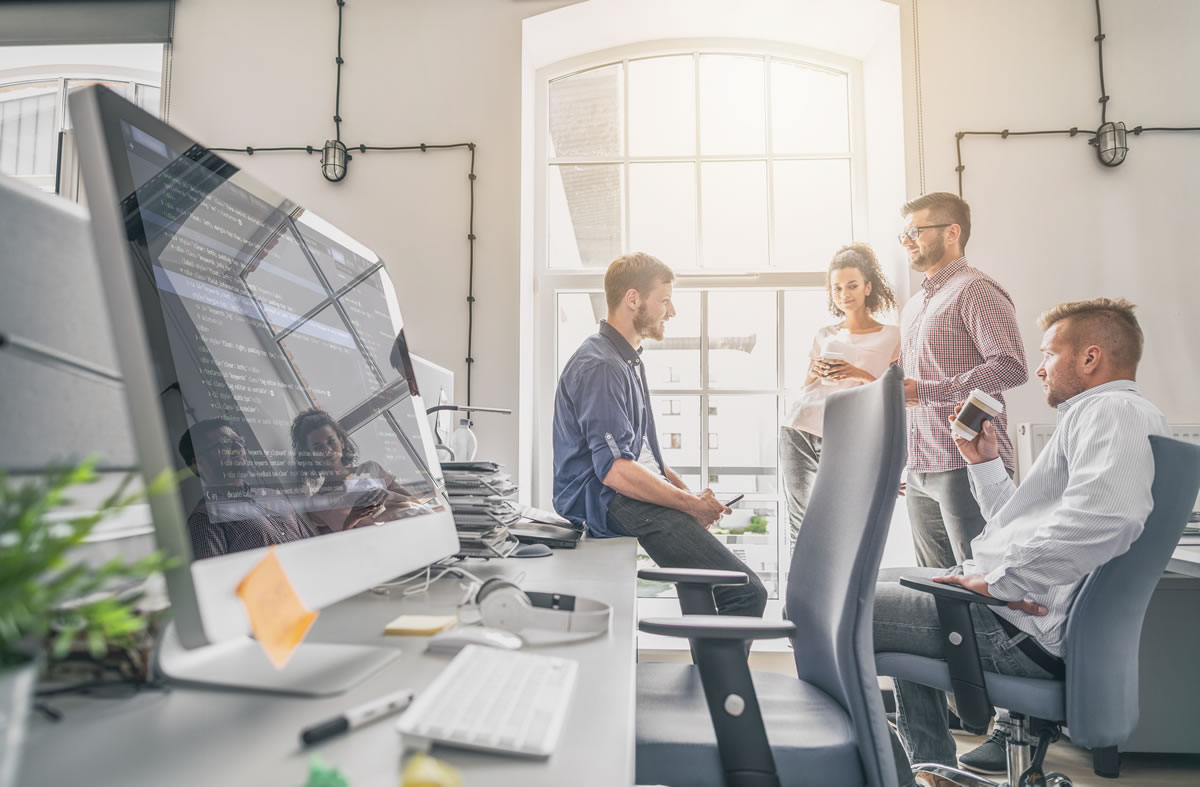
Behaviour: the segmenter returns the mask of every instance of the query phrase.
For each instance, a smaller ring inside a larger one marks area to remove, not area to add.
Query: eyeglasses
[[[945,228],[953,224],[938,224],[936,225],[931,225],[915,226],[907,229],[901,232],[897,235],[898,242],[903,245],[907,237],[909,241],[915,242],[923,229]]]

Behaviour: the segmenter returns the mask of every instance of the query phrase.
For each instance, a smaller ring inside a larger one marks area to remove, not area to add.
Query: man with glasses
[[[313,536],[314,532],[283,496],[276,494],[264,495],[248,483],[252,471],[245,452],[245,440],[225,418],[215,418],[196,423],[185,432],[179,442],[179,452],[185,463],[203,481],[203,497],[198,501],[187,522],[194,560],[299,540]]]

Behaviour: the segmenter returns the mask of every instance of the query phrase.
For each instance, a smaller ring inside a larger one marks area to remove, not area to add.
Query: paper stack
[[[446,485],[446,492],[459,535],[460,554],[472,557],[507,557],[518,545],[518,541],[509,531],[509,526],[519,521],[520,515],[516,502],[518,487],[498,463],[487,461],[443,462],[441,466]]]

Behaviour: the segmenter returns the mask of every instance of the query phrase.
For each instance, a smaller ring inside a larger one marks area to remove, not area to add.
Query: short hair
[[[348,469],[354,467],[357,460],[357,448],[344,428],[326,411],[320,408],[313,408],[302,412],[295,417],[291,427],[291,440],[298,471],[302,478],[311,478],[320,474],[307,443],[307,438],[314,430],[327,425],[332,427],[343,446],[342,463]]]
[[[185,464],[195,472],[196,459],[193,435],[198,437],[224,427],[233,428],[230,421],[222,417],[218,417],[200,421],[194,424],[186,430],[181,437],[178,444],[178,451]]]
[[[871,292],[865,299],[865,305],[869,315],[895,308],[896,302],[892,288],[883,274],[876,256],[871,247],[864,243],[853,243],[841,247],[835,254],[829,266],[826,277],[826,282],[829,310],[835,316],[843,316],[843,312],[834,302],[832,291],[832,275],[835,270],[855,269],[863,276],[864,282],[871,284]]]
[[[616,308],[629,290],[634,289],[643,294],[648,293],[657,283],[674,281],[675,276],[672,270],[657,258],[642,252],[634,252],[615,258],[608,267],[604,281],[607,304],[610,311]]]
[[[1038,320],[1038,325],[1043,331],[1060,322],[1067,320],[1066,340],[1077,349],[1086,342],[1097,344],[1107,351],[1115,364],[1122,369],[1135,369],[1142,356],[1144,345],[1144,334],[1134,313],[1136,307],[1124,298],[1113,299],[1101,297],[1089,300],[1062,303],[1043,313]]]
[[[959,248],[964,252],[971,232],[971,223],[970,208],[967,202],[957,195],[947,192],[933,192],[918,197],[905,203],[901,211],[901,217],[908,216],[918,211],[930,209],[938,223],[947,223],[958,224],[960,228]]]

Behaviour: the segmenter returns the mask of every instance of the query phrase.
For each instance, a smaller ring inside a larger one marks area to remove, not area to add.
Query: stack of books
[[[520,510],[516,503],[518,488],[498,463],[487,461],[443,462],[441,466],[446,486],[446,493],[459,535],[460,547],[459,554],[470,557],[507,557],[518,547],[518,540],[508,531],[520,518]]]

